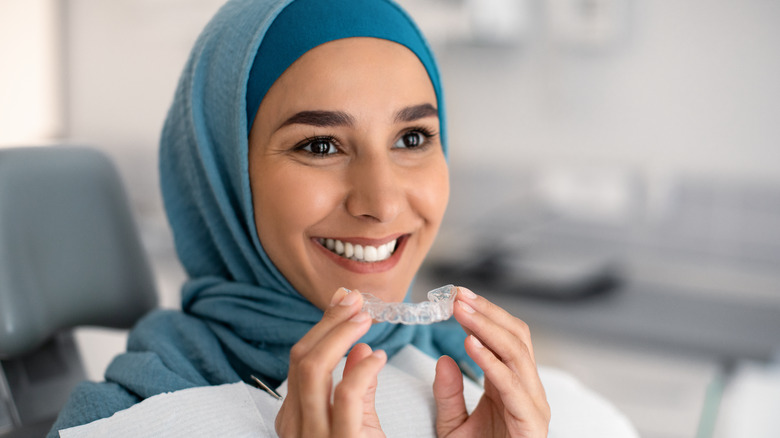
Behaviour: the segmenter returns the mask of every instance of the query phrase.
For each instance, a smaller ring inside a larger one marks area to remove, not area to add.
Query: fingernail
[[[340,291],[337,290],[337,291],[332,297],[329,307],[334,307],[337,303],[340,298]]]
[[[350,306],[356,302],[359,298],[359,294],[355,293],[346,293],[342,299],[340,300],[339,305],[344,306]]]
[[[463,310],[469,313],[475,313],[475,311],[471,306],[466,303],[462,301],[458,301],[458,303]]]
[[[386,359],[387,356],[385,351],[383,350],[376,350],[371,354],[377,358]]]
[[[331,301],[329,306],[332,307],[336,305],[342,298],[343,300],[342,293],[342,289],[347,295],[351,292],[350,290],[342,287],[337,290],[332,297]]]
[[[361,311],[349,319],[349,321],[353,322],[358,323],[362,322],[366,320],[370,317],[367,312],[363,312]]]
[[[469,299],[476,299],[477,295],[473,292],[470,290],[466,288],[460,287],[459,290],[462,295]]]
[[[484,348],[484,345],[473,335],[469,335],[469,337],[474,345],[476,347],[482,349],[480,348]]]

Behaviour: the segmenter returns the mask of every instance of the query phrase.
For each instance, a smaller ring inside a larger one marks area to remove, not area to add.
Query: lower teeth
[[[330,252],[332,252],[337,255],[338,255],[343,258],[363,263],[372,263],[368,261],[363,259],[359,259],[353,256],[354,257],[347,257],[346,258],[344,254],[339,254],[333,251]],[[375,260],[372,262],[378,262],[386,260],[390,257],[389,256],[381,260]],[[389,254],[392,255],[392,254],[393,253]]]

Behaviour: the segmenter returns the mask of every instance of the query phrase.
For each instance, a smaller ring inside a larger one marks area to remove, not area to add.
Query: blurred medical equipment
[[[493,242],[489,245],[478,245],[472,248],[463,250],[460,258],[452,257],[445,260],[440,259],[429,264],[432,272],[438,279],[452,281],[459,284],[478,284],[483,287],[489,287],[492,291],[555,300],[564,300],[584,298],[614,290],[622,281],[622,269],[618,259],[599,254],[598,250],[591,254],[586,251],[565,251],[554,248],[532,248],[514,247]]]
[[[559,169],[506,173],[460,170],[453,179],[452,198],[441,232],[422,273],[432,285],[445,281],[475,289],[540,330],[565,336],[574,334],[604,341],[712,357],[725,362],[744,359],[768,360],[780,347],[780,187],[770,184],[688,176],[670,179],[662,191],[639,173],[593,169]]]
[[[276,392],[267,385],[260,379],[254,375],[250,375],[250,378],[255,382],[257,386],[265,391],[277,400],[283,400],[283,397]]]
[[[0,149],[0,361],[0,437],[44,435],[49,428],[74,386],[85,378],[81,360],[71,332],[72,327],[86,325],[128,329],[145,313],[157,305],[157,296],[153,275],[140,241],[129,203],[116,168],[106,156],[94,149],[57,146]]]

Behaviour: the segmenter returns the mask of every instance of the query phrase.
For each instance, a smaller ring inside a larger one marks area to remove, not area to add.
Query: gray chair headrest
[[[32,350],[61,330],[80,325],[130,328],[137,319],[156,305],[157,295],[153,276],[139,237],[127,196],[115,167],[105,155],[93,149],[57,146],[44,147],[0,149],[0,358],[7,358]]]

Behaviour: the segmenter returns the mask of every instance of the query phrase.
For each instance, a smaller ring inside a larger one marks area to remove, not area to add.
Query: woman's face
[[[449,194],[448,171],[440,142],[436,95],[425,68],[412,52],[400,44],[373,38],[351,38],[329,42],[310,50],[289,67],[271,87],[260,105],[249,139],[249,167],[256,225],[261,243],[273,262],[295,288],[320,309],[324,309],[339,286],[372,293],[386,301],[401,301],[433,241],[442,220]]]

